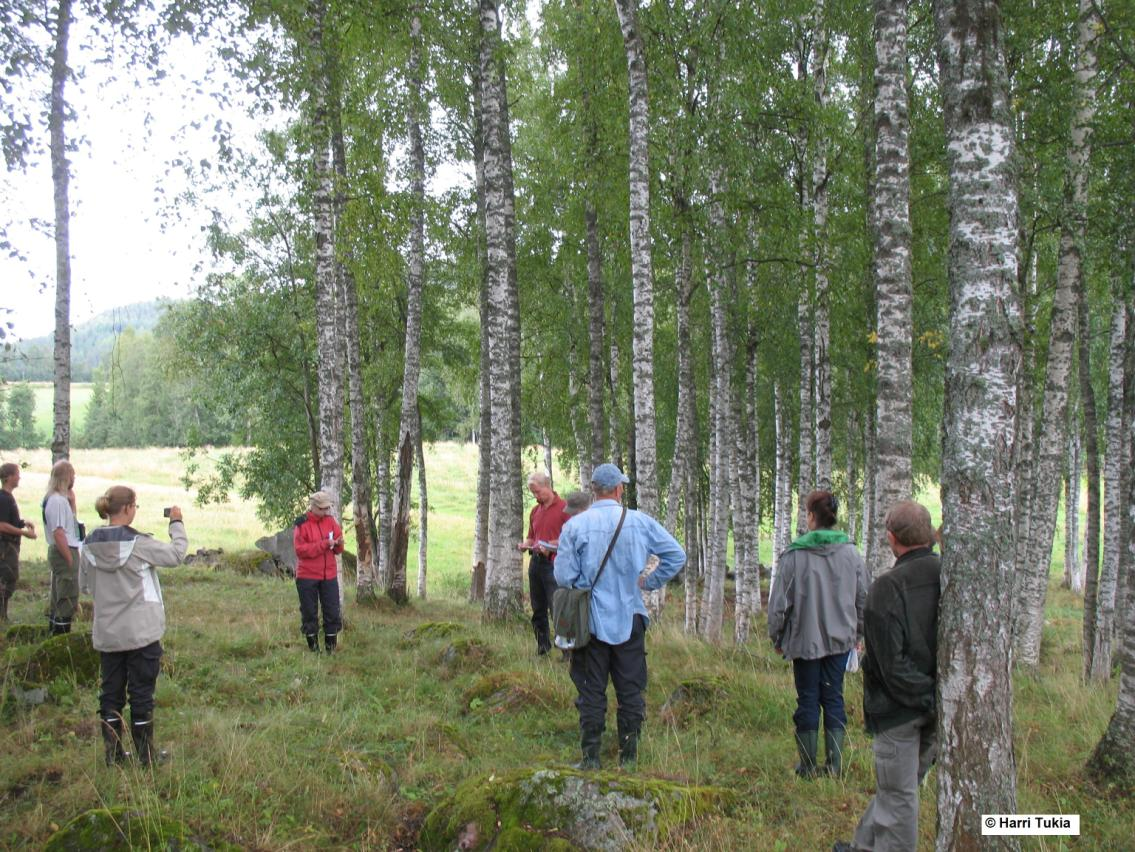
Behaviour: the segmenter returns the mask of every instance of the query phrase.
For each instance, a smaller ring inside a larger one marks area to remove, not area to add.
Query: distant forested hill
[[[152,330],[170,300],[158,299],[111,309],[72,329],[72,382],[90,382],[99,363],[112,349],[118,336],[128,328],[141,332]],[[21,341],[10,350],[0,352],[0,379],[10,382],[29,381],[53,381],[53,334]]]

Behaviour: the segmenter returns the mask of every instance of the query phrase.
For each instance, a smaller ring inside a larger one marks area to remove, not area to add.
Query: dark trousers
[[[825,730],[836,730],[846,728],[846,718],[843,696],[843,683],[848,655],[848,651],[814,660],[793,659],[794,676],[797,693],[797,709],[793,717],[797,732],[818,731],[821,710],[823,709]]]
[[[163,651],[159,640],[141,648],[118,652],[100,652],[101,670],[100,717],[106,721],[120,717],[129,695],[131,718],[135,723],[150,719],[153,711],[155,687]]]
[[[537,640],[538,650],[542,653],[550,650],[552,644],[549,629],[553,598],[557,586],[554,576],[554,567],[551,560],[534,552],[530,558],[528,569],[530,599],[533,612],[531,619]]]
[[[323,611],[323,630],[326,635],[334,635],[339,633],[342,627],[339,602],[339,590],[337,578],[323,580],[305,579],[297,579],[296,583],[300,602],[301,628],[304,635],[319,635],[319,608]]]
[[[605,643],[593,635],[587,645],[572,652],[569,674],[578,691],[577,705],[581,730],[604,730],[607,704],[606,692],[608,677],[613,682],[617,701],[617,721],[620,732],[638,732],[646,715],[645,691],[647,686],[647,669],[645,645],[646,622],[641,615],[634,615],[631,635],[627,641],[616,645]]]

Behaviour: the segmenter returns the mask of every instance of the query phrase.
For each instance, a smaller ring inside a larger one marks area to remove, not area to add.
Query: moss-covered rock
[[[41,642],[49,636],[47,625],[23,624],[15,624],[10,626],[3,632],[3,646],[32,644]]]
[[[88,811],[74,818],[50,837],[44,848],[46,852],[102,852],[106,850],[128,852],[135,849],[164,850],[175,852],[215,850],[219,852],[236,852],[241,848],[225,842],[208,842],[194,835],[183,825],[154,813],[145,813],[125,808],[101,808]]]
[[[231,553],[220,553],[214,565],[214,570],[227,570],[243,576],[254,576],[260,574],[260,565],[265,559],[264,553],[259,550],[247,550]]]
[[[465,631],[464,625],[452,622],[425,622],[418,625],[404,634],[402,642],[403,646],[412,646],[428,640],[443,639]]]
[[[661,709],[660,716],[663,721],[672,725],[683,725],[691,719],[705,715],[717,707],[727,691],[727,681],[721,677],[711,675],[697,677],[684,681],[673,691]]]
[[[530,676],[513,672],[497,672],[482,677],[463,693],[463,712],[501,713],[530,706],[550,707],[554,702],[555,697],[549,689],[533,683]]]
[[[60,677],[73,677],[78,684],[94,683],[100,674],[100,657],[91,644],[91,636],[87,633],[69,633],[50,637],[37,644],[16,646],[7,650],[4,659],[4,667],[8,678],[26,687],[48,683]]]
[[[418,842],[421,849],[517,850],[554,849],[618,850],[631,846],[653,846],[675,828],[704,815],[724,812],[733,801],[733,794],[721,788],[687,786],[672,782],[611,773],[585,773],[567,769],[530,769],[470,779],[459,786],[455,793],[436,807],[426,819]]]
[[[436,673],[445,680],[463,671],[472,671],[480,669],[492,661],[493,655],[492,649],[482,641],[471,637],[462,637],[453,641],[440,651],[434,661]]]

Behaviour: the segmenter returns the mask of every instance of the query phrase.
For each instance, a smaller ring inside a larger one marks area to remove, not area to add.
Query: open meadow
[[[18,644],[7,638],[0,740],[0,848],[39,849],[70,819],[92,808],[125,807],[151,828],[136,848],[157,848],[172,820],[185,826],[202,846],[258,850],[453,848],[422,829],[428,815],[470,779],[462,795],[471,798],[519,770],[567,766],[579,759],[575,691],[558,656],[537,657],[526,618],[502,625],[481,624],[479,607],[467,603],[475,464],[474,448],[447,443],[430,448],[429,599],[360,608],[349,583],[341,651],[332,657],[307,653],[299,628],[294,583],[197,564],[161,570],[168,625],[155,714],[156,740],[173,753],[170,762],[149,772],[104,767],[96,717],[97,677],[65,673],[47,682],[42,704],[21,700],[21,675],[10,662]],[[862,731],[862,676],[848,675],[849,769],[844,779],[796,780],[791,716],[795,704],[791,668],[772,652],[759,619],[748,647],[714,647],[681,634],[681,586],[673,585],[666,618],[651,630],[648,714],[637,773],[645,782],[688,793],[691,803],[706,785],[729,791],[722,804],[695,818],[660,819],[650,842],[635,841],[628,848],[818,850],[849,837],[875,785],[869,743]],[[1081,602],[1052,579],[1039,676],[1017,678],[1014,710],[1021,813],[1080,814],[1080,838],[1024,838],[1024,849],[1130,849],[1135,809],[1129,794],[1093,786],[1081,770],[1115,707],[1116,687],[1084,687],[1079,680]],[[165,536],[160,507],[176,502],[184,508],[191,552],[201,546],[246,551],[266,530],[245,502],[198,508],[179,483],[181,466],[177,450],[75,451],[80,516],[94,524],[93,498],[114,482],[128,483],[139,491],[139,526]],[[10,607],[14,625],[41,625],[49,589],[43,539],[24,546],[20,585]],[[37,519],[49,458],[46,450],[3,457],[28,463],[17,497],[25,515]],[[933,849],[935,793],[933,772],[922,792],[921,848]],[[556,848],[564,834],[544,824],[541,844],[525,846],[483,836],[468,848]],[[615,766],[613,699],[603,753],[604,766]],[[415,588],[417,540],[410,545],[410,589]],[[89,601],[76,630],[89,633]],[[517,818],[500,811],[497,831]],[[600,777],[626,778],[617,769]]]

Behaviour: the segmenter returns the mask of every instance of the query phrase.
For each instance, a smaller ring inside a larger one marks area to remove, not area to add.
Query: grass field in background
[[[29,386],[33,389],[35,400],[35,429],[45,444],[50,443],[53,427],[54,388],[52,384],[47,382],[30,382]],[[84,424],[93,387],[92,383],[71,383],[71,428],[73,438],[81,430]]]

